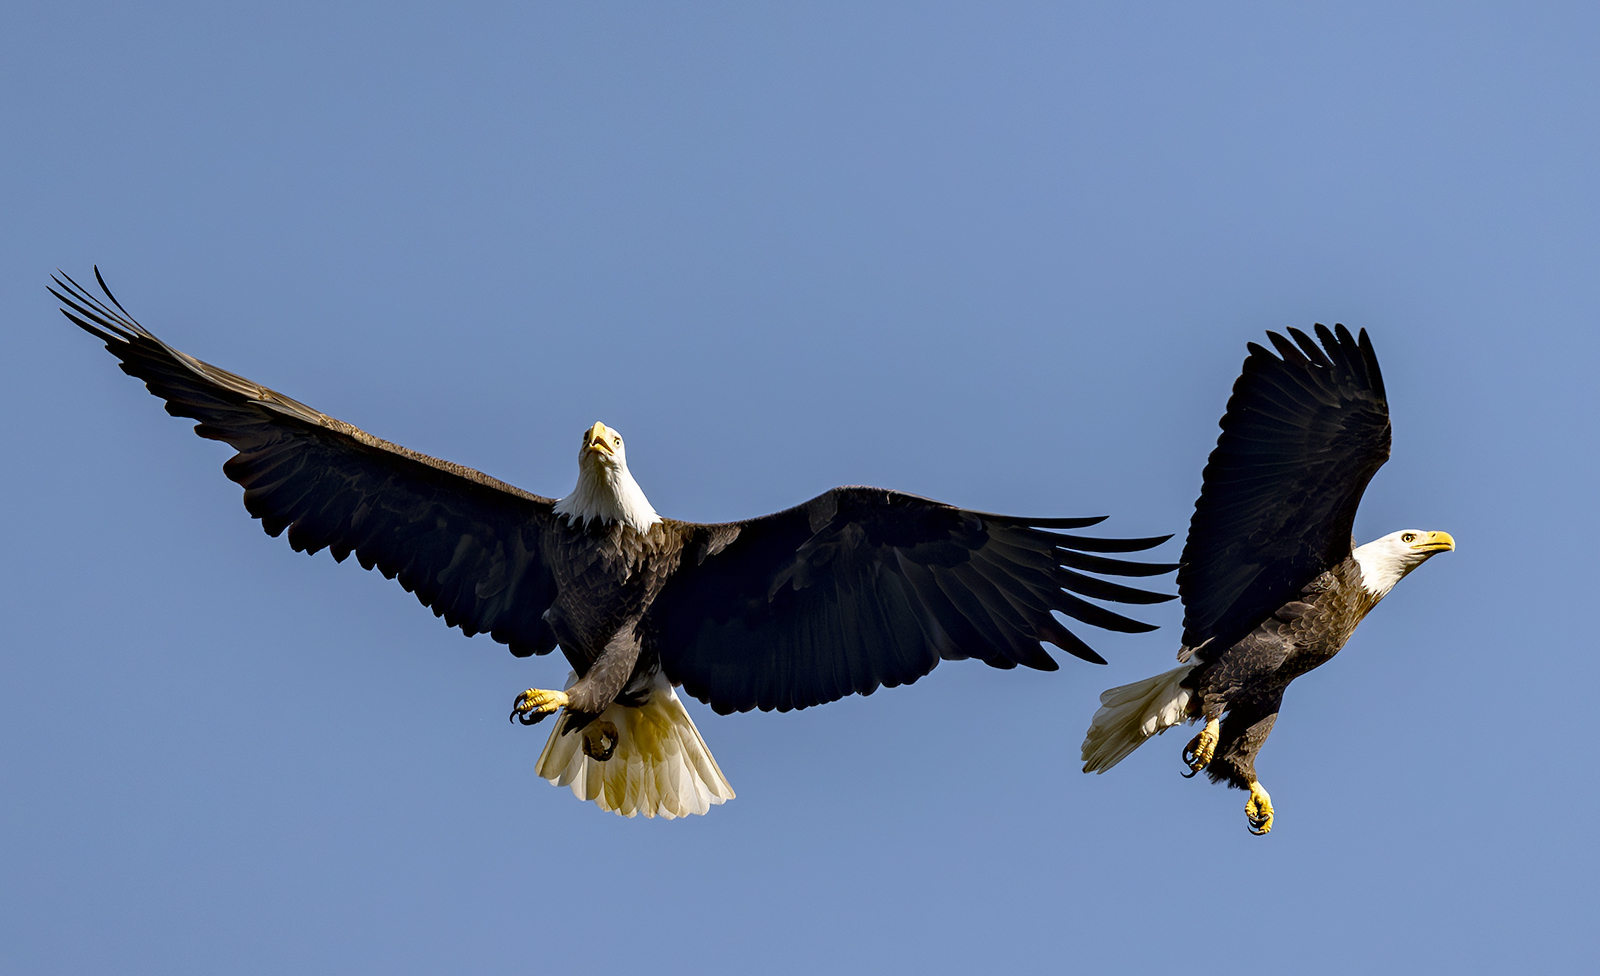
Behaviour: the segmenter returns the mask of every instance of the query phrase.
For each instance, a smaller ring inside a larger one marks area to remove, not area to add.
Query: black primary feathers
[[[944,659],[978,658],[995,667],[1057,668],[1039,644],[1045,640],[1081,658],[1103,664],[1102,658],[1051,615],[1052,609],[1102,629],[1141,633],[1155,628],[1103,609],[1073,594],[1142,605],[1170,598],[1084,575],[1080,570],[1126,576],[1149,576],[1171,571],[1168,565],[1134,563],[1085,553],[1136,551],[1157,545],[1167,537],[1129,540],[1083,538],[1041,528],[1088,526],[1102,519],[1025,519],[970,511],[878,487],[837,488],[799,507],[740,523],[692,526],[681,569],[668,581],[650,616],[665,673],[720,712],[802,708],[913,681]]]
[[[1353,519],[1367,484],[1390,455],[1391,428],[1381,373],[1365,329],[1356,338],[1343,326],[1315,326],[1322,348],[1301,330],[1289,329],[1293,342],[1269,331],[1277,356],[1253,342],[1221,422],[1222,433],[1208,461],[1176,581],[1185,606],[1183,645],[1192,649],[1212,639],[1218,647],[1229,647],[1290,599],[1310,580],[1351,555]]]
[[[291,547],[312,554],[326,547],[338,562],[355,553],[361,565],[396,580],[436,614],[469,636],[485,631],[520,656],[551,651],[556,641],[540,617],[553,597],[554,583],[539,551],[539,525],[554,522],[552,499],[530,494],[471,469],[423,455],[382,440],[269,389],[171,348],[128,316],[100,281],[115,310],[91,297],[64,274],[60,293],[51,288],[69,319],[101,339],[123,361],[121,368],[166,402],[169,414],[195,419],[199,436],[229,443],[239,452],[223,465],[225,475],[243,487],[245,507],[274,538],[288,529]]]

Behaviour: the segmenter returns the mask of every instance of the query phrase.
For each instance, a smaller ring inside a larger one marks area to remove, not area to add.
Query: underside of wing
[[[225,475],[243,487],[246,508],[273,537],[286,531],[293,549],[313,553],[325,548],[340,562],[354,553],[361,565],[395,579],[451,625],[470,635],[485,631],[520,655],[549,652],[555,640],[541,617],[554,595],[554,582],[540,554],[541,527],[551,517],[552,500],[519,490],[478,472],[393,445],[244,378],[201,361],[168,346],[125,313],[101,280],[108,305],[62,274],[53,291],[68,319],[105,342],[127,373],[142,380],[172,415],[196,419],[199,436],[226,442],[239,452],[224,464]]]
[[[1317,342],[1300,330],[1289,329],[1291,339],[1269,332],[1276,355],[1253,342],[1222,419],[1220,438],[1206,465],[1177,579],[1185,610],[1183,645],[1194,648],[1212,638],[1227,646],[1242,637],[1316,576],[1350,554],[1353,519],[1367,484],[1389,455],[1391,435],[1387,402],[1376,356],[1364,330],[1356,338],[1341,324],[1332,330],[1316,325]]]
[[[911,495],[875,488],[837,488],[797,508],[745,522],[692,526],[681,565],[651,609],[648,628],[668,676],[719,712],[797,709],[915,681],[943,659],[977,658],[996,667],[1058,668],[1040,642],[1048,642],[1089,661],[1105,661],[1053,615],[1057,612],[1093,626],[1130,633],[1154,629],[1084,598],[1148,605],[1172,598],[1089,575],[1148,577],[1170,572],[1173,565],[1136,563],[1100,554],[1146,550],[1169,538],[1099,539],[1055,531],[1090,526],[1102,519],[1029,519],[969,511]]]

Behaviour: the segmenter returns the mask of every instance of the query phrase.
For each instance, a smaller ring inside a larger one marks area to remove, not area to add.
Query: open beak
[[[1425,538],[1412,545],[1414,549],[1421,552],[1432,553],[1455,550],[1456,546],[1453,538],[1449,533],[1441,531],[1431,531],[1426,534]]]
[[[585,435],[584,448],[586,452],[594,452],[609,457],[615,454],[612,444],[613,432],[601,422],[596,422]]]

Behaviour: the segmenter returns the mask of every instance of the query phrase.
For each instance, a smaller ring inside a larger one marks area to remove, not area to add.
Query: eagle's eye
[[[620,436],[618,436],[613,438],[614,445],[620,447],[622,444],[622,440]]]
[[[1401,538],[1404,543],[1412,543],[1416,538],[1416,533],[1407,532],[1407,533],[1402,534]]]

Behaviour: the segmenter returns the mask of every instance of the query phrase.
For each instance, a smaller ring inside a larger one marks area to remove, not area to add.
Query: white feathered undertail
[[[599,717],[616,725],[618,740],[611,758],[601,763],[583,752],[581,733],[561,734],[562,722],[557,720],[536,767],[537,774],[558,786],[570,786],[575,796],[625,817],[663,817],[668,819],[707,812],[735,795],[669,681],[659,673],[655,678],[649,703],[637,708],[612,703]]]
[[[1103,772],[1117,764],[1148,738],[1193,717],[1188,713],[1193,692],[1179,683],[1200,662],[1192,661],[1172,670],[1140,681],[1107,690],[1100,695],[1101,706],[1094,715],[1082,747],[1083,772]]]

